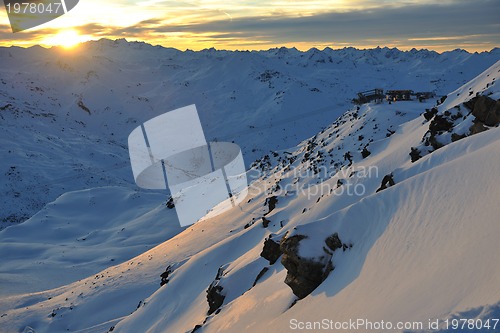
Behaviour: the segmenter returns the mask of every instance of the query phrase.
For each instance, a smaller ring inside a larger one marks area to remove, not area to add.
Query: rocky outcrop
[[[304,298],[320,285],[328,275],[333,268],[330,258],[320,261],[316,261],[312,259],[302,258],[299,254],[299,242],[307,236],[296,235],[289,238],[283,239],[280,244],[280,248],[284,252],[281,262],[287,270],[287,275],[284,282],[290,287],[295,295],[300,299]]]
[[[260,256],[268,260],[271,265],[275,263],[279,258],[282,254],[282,252],[280,248],[280,244],[274,241],[269,236],[264,242],[264,246],[262,251],[260,254]]]
[[[273,210],[274,210],[278,201],[278,199],[276,196],[272,196],[267,198],[266,199],[264,205],[267,205],[269,210],[268,211],[268,212],[264,214],[264,216],[268,215]]]
[[[12,104],[8,103],[10,104],[3,105],[5,106],[0,107],[0,111],[3,111],[12,106]]]
[[[362,151],[361,150],[361,154],[363,158],[367,158],[370,154],[371,156],[371,152],[366,148],[368,147],[364,147]]]
[[[412,164],[421,158],[421,154],[420,150],[412,146],[409,154],[411,159]]]
[[[169,279],[168,278],[172,271],[171,265],[169,265],[166,269],[160,276],[161,277],[160,286],[162,286],[168,283],[169,281]]]
[[[253,285],[251,286],[254,287],[257,283],[264,275],[269,269],[268,267],[264,267],[259,273],[254,281]]]
[[[91,113],[90,109],[84,104],[82,99],[80,98],[77,103],[78,107],[80,108],[84,111],[90,115]]]
[[[428,142],[432,147],[436,150],[444,146],[437,140],[437,136],[442,134],[447,131],[451,131],[453,127],[453,122],[449,121],[445,116],[441,115],[436,115],[431,122],[429,126],[429,130],[430,134]]]
[[[437,108],[434,108],[430,109],[426,109],[426,110],[423,115],[426,120],[428,121],[432,119],[438,112],[438,110]]]
[[[175,206],[173,197],[171,197],[167,200],[166,205],[169,209],[171,209],[175,208]]]
[[[472,126],[469,128],[470,134],[471,135],[477,134],[485,131],[489,128],[485,127],[483,122],[479,121],[475,120],[477,121],[474,121]]]
[[[463,104],[472,111],[472,115],[475,116],[476,120],[481,123],[487,126],[497,126],[500,122],[500,100],[495,100],[487,96],[481,95],[474,98]]]
[[[375,191],[377,192],[381,191],[391,186],[395,185],[395,181],[394,181],[392,173],[391,174],[385,175],[383,179],[382,180],[380,188],[379,188]]]
[[[342,248],[343,244],[340,239],[338,235],[338,233],[333,233],[335,234],[330,235],[325,241],[326,244],[331,251],[335,251],[337,249]]]
[[[301,240],[308,237],[304,235],[295,235],[287,238],[283,238],[280,243],[280,249],[283,253],[281,262],[287,270],[287,275],[284,282],[290,287],[295,295],[300,299],[304,298],[320,285],[334,268],[331,260],[333,252],[338,249],[342,248],[346,249],[352,247],[352,245],[346,245],[342,243],[337,233],[325,238],[324,244],[317,244],[323,254],[315,258],[305,258],[299,255],[299,247]]]
[[[451,141],[454,142],[462,139],[468,136],[464,134],[462,134],[452,133],[451,136]]]
[[[199,324],[195,326],[191,332],[191,333],[195,333],[197,331],[202,328],[202,325],[199,325]]]
[[[461,104],[448,109],[439,114],[437,108],[428,109],[423,114],[426,120],[431,120],[429,126],[429,130],[424,136],[422,140],[425,146],[431,146],[434,150],[428,150],[423,147],[417,148],[412,148],[410,155],[413,162],[424,155],[440,148],[448,144],[478,133],[488,130],[489,127],[498,126],[500,123],[500,100],[495,100],[488,96],[476,94],[476,96]],[[467,129],[461,125],[465,121],[470,122],[472,117],[472,125]],[[462,113],[462,106],[471,111],[466,114]],[[474,93],[470,90],[469,95]]]
[[[206,315],[210,315],[215,312],[221,307],[223,303],[226,295],[222,292],[224,288],[220,285],[220,281],[223,273],[222,267],[220,267],[218,271],[215,279],[210,285],[207,290],[207,298],[209,309]]]

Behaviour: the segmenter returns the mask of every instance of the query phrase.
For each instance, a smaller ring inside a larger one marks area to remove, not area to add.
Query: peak
[[[213,47],[209,47],[211,48],[206,48],[200,51],[203,52],[214,53],[218,51]]]
[[[314,47],[310,48],[307,52],[307,53],[311,52],[312,53],[316,53],[321,52],[318,48]]]
[[[484,53],[489,53],[495,55],[500,55],[500,48],[496,47],[492,49],[488,52],[489,51],[484,51]]]
[[[456,49],[449,51],[443,52],[443,54],[469,54],[469,52],[465,50],[460,48],[456,48]]]

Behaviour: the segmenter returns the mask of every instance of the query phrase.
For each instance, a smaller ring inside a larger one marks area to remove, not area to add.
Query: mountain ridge
[[[134,42],[102,40],[83,44],[75,50],[32,48],[0,48],[0,115],[5,130],[0,135],[2,142],[1,153],[10,158],[0,161],[0,168],[8,181],[1,184],[3,210],[0,217],[2,227],[21,222],[66,191],[83,189],[89,186],[133,185],[128,164],[126,136],[138,124],[165,112],[190,104],[196,103],[208,141],[235,141],[242,149],[247,166],[271,150],[283,150],[312,135],[342,114],[350,105],[357,92],[378,87],[386,89],[410,89],[435,92],[439,95],[455,89],[496,61],[499,56],[490,53],[470,54],[461,52],[429,57],[413,57],[410,52],[398,52],[396,58],[386,57],[382,50],[368,51],[345,49],[338,51],[287,51],[291,56],[282,56],[275,51],[243,52],[219,51],[181,51]],[[54,168],[54,161],[65,168]]]
[[[437,114],[426,120],[425,112],[436,105],[435,100],[349,106],[335,121],[292,148],[274,149],[253,164],[251,169],[258,174],[250,188],[249,200],[237,208],[188,227],[157,246],[90,276],[55,289],[6,297],[0,304],[5,315],[0,318],[12,330],[33,330],[38,333],[72,331],[101,332],[105,330],[121,332],[219,332],[290,331],[290,320],[313,321],[329,318],[338,321],[356,318],[367,318],[374,321],[422,321],[448,318],[465,313],[476,319],[486,320],[498,314],[498,296],[493,292],[498,284],[499,268],[488,260],[500,255],[497,243],[499,206],[495,203],[500,185],[494,174],[498,164],[499,128],[491,125],[485,131],[450,142],[415,161],[410,157],[411,147],[419,146],[434,118],[470,98],[457,92],[471,90],[497,98],[498,84],[485,86],[500,77],[500,60],[457,89],[451,89]],[[293,271],[293,263],[312,267],[319,263],[325,276],[309,295],[299,295],[286,282],[297,282],[300,287],[302,277]],[[281,260],[271,263],[262,253],[268,239],[279,243]],[[0,237],[13,232],[23,224],[0,231]],[[124,215],[134,212],[134,206],[124,202]],[[346,189],[357,186],[364,191],[349,194]],[[376,167],[371,175],[362,173],[370,167]],[[387,176],[394,183],[382,186]],[[119,234],[110,234],[115,241]]]

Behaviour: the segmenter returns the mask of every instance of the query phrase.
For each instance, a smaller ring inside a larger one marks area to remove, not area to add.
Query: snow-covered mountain
[[[255,52],[232,52],[209,49],[200,52],[182,51],[122,40],[103,40],[83,44],[74,50],[12,47],[0,49],[0,114],[2,125],[0,154],[7,157],[0,160],[0,168],[5,180],[0,183],[1,203],[0,228],[25,220],[63,193],[99,186],[128,186],[133,183],[128,161],[127,136],[140,123],[165,112],[190,104],[197,104],[207,141],[234,141],[241,147],[247,164],[272,150],[286,149],[313,135],[345,112],[357,92],[378,87],[385,89],[412,89],[416,91],[434,91],[439,95],[445,95],[480,73],[500,58],[499,50],[472,54],[459,50],[440,54],[426,50],[402,52],[396,49],[380,48],[370,50],[342,49],[310,50],[306,52],[284,48]]]
[[[1,73],[17,83],[5,83],[0,91],[8,106],[2,112],[2,148],[13,151],[1,163],[12,174],[4,186],[6,192],[30,181],[32,188],[19,192],[38,206],[67,191],[25,222],[0,231],[2,299],[0,303],[0,332],[289,332],[326,319],[338,323],[361,319],[376,322],[423,322],[423,326],[381,331],[429,332],[428,321],[440,320],[442,332],[445,318],[495,319],[500,317],[500,269],[494,260],[500,253],[497,243],[500,183],[493,174],[500,162],[499,99],[500,60],[497,50],[479,55],[455,51],[443,54],[426,51],[401,52],[393,49],[300,51],[282,48],[263,52],[227,52],[211,50],[184,53],[143,44],[104,40],[83,45],[86,52],[67,58],[54,49],[0,49],[0,56],[9,58]],[[248,199],[238,207],[184,229],[178,228],[174,211],[165,206],[165,193],[139,191],[132,183],[125,144],[128,133],[141,122],[170,109],[196,101],[208,139],[233,140],[243,148],[253,178]],[[376,87],[438,92],[437,100],[351,105],[356,92]],[[19,201],[8,196],[2,205],[16,214]],[[47,180],[45,193],[35,182],[41,177]],[[374,331],[362,326],[345,331]],[[94,70],[86,83],[84,78],[90,67]]]

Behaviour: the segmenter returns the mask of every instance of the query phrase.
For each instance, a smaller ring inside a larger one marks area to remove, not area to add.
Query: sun
[[[64,48],[69,49],[75,47],[78,43],[82,42],[82,38],[76,30],[65,30],[58,33],[47,42],[51,44],[52,45],[61,46]]]

